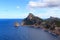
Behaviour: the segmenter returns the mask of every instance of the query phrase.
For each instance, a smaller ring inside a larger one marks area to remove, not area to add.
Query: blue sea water
[[[56,36],[51,34],[47,32],[42,30],[42,29],[33,28],[26,26],[19,26],[18,28],[14,27],[14,24],[17,20],[17,22],[21,23],[22,20],[20,19],[0,19],[0,40],[55,40],[56,38]]]

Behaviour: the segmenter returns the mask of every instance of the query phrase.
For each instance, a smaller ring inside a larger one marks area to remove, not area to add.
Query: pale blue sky
[[[47,18],[51,16],[58,17],[60,18],[60,1],[58,0],[52,0],[54,1],[50,0],[42,0],[44,1],[40,0],[0,0],[0,19],[3,18],[1,19],[10,18],[8,19],[13,18],[23,18],[28,17],[26,16],[30,13],[32,13],[36,16],[43,18]]]

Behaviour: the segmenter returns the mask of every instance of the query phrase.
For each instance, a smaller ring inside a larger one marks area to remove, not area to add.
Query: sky
[[[42,18],[49,18],[51,16],[60,18],[60,0],[0,0],[0,19],[11,19],[14,18],[14,19],[18,18],[16,19],[20,18],[18,19],[22,18],[26,18],[30,12],[31,13],[34,14],[34,15],[39,17]]]

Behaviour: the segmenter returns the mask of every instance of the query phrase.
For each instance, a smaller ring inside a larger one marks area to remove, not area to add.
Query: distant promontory
[[[51,17],[46,19],[43,19],[39,17],[35,16],[31,13],[29,13],[29,15],[24,19],[23,20],[21,23],[22,26],[25,26],[23,25],[28,26],[32,26],[37,28],[41,28],[45,30],[49,31],[55,34],[60,35],[60,18],[55,17]]]

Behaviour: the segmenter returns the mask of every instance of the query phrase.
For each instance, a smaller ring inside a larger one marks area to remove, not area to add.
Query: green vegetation
[[[56,32],[58,31],[56,30],[60,30],[59,26],[60,28],[60,18],[51,17],[47,19],[43,20],[43,19],[35,16],[31,13],[30,13],[27,18],[25,18],[22,22],[23,25],[34,25],[34,27],[39,28],[43,28],[47,30],[51,30],[53,32],[57,34],[60,34],[60,31]],[[56,28],[57,26],[57,29]]]
[[[59,18],[51,17],[47,19],[43,20],[43,19],[35,16],[31,13],[29,13],[28,17],[23,20],[24,23],[22,24],[27,25],[35,25],[33,24],[41,25],[42,22],[45,22],[44,26],[47,28],[50,28],[52,26],[57,25],[55,26],[60,27],[60,19]],[[55,23],[55,24],[54,25],[54,23]]]
[[[25,25],[33,25],[37,23],[38,24],[40,24],[43,20],[41,18],[37,17],[30,13],[27,18],[26,17],[23,21]]]

